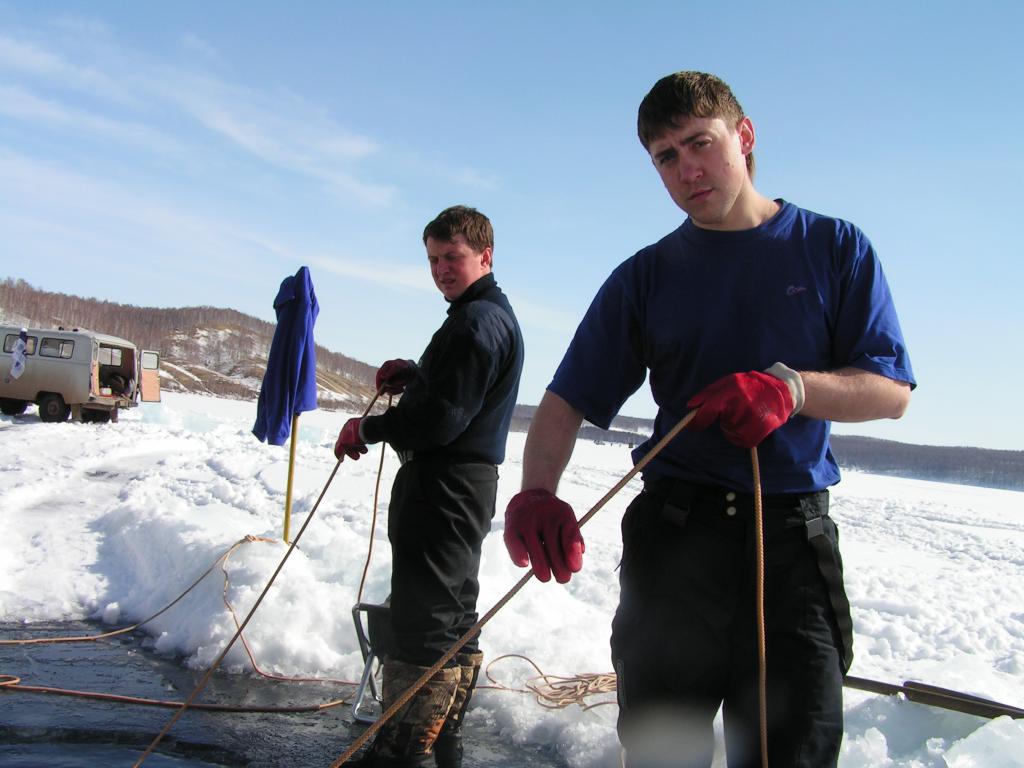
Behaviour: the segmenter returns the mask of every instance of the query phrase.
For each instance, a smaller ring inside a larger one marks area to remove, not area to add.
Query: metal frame
[[[356,635],[360,650],[364,660],[364,668],[355,695],[352,708],[353,719],[358,722],[369,724],[376,722],[383,709],[381,692],[378,688],[375,677],[375,662],[378,669],[386,652],[385,648],[375,649],[371,642],[370,631],[364,627],[362,615],[366,614],[368,628],[372,613],[379,618],[386,618],[390,610],[389,603],[380,604],[358,603],[353,607],[352,612]],[[378,638],[378,645],[383,643]]]

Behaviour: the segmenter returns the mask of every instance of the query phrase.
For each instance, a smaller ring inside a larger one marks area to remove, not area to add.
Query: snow
[[[248,535],[272,539],[243,542],[230,554],[228,598],[243,618],[286,551],[281,539],[288,450],[259,443],[251,434],[256,403],[168,392],[163,401],[123,413],[118,424],[42,424],[33,413],[0,419],[0,521],[6,536],[0,567],[0,621],[33,621],[92,618],[111,624],[141,620],[168,604],[233,544]],[[893,683],[916,679],[1022,707],[1024,699],[1024,493],[851,473],[833,491],[833,514],[839,525],[856,635],[856,659],[850,674]],[[362,665],[351,619],[370,534],[379,447],[358,462],[345,462],[280,577],[245,632],[259,664],[266,672],[357,679]],[[567,586],[532,582],[483,630],[482,647],[489,661],[505,654],[523,654],[550,675],[609,672],[608,635],[616,600],[620,516],[638,486],[635,480],[588,523],[585,569]],[[913,704],[903,699],[846,691],[846,733],[840,764],[843,768],[1024,767],[1024,721],[984,719]],[[552,745],[572,767],[618,765],[614,705],[548,710],[524,694],[487,688],[477,694],[469,719],[495,727],[508,744]],[[208,667],[236,630],[223,600],[223,577],[218,569],[180,604],[148,625],[155,650],[177,655],[188,666]],[[291,530],[296,535],[334,467],[333,441],[348,413],[317,411],[300,416]],[[630,467],[626,448],[580,441],[559,492],[582,516]],[[483,551],[481,613],[497,602],[523,574],[508,561],[501,539],[501,510],[519,485],[524,434],[512,434],[499,488],[498,513]],[[364,600],[379,603],[388,593],[390,558],[386,535],[387,494],[398,463],[390,451],[385,459],[380,512]],[[523,660],[500,660],[492,668],[493,677],[515,688],[536,674]],[[250,666],[239,643],[224,661],[227,668],[243,674]]]

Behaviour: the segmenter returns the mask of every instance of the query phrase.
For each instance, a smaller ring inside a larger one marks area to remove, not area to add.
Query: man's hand
[[[351,418],[345,423],[340,432],[334,449],[335,457],[342,462],[345,456],[357,461],[361,455],[367,453],[368,449],[364,441],[360,438],[359,431],[361,418]]]
[[[531,564],[538,581],[548,582],[553,572],[558,583],[568,583],[572,574],[580,570],[585,546],[576,518],[571,507],[546,490],[534,489],[520,492],[512,498],[505,512],[504,540],[512,561],[521,568]]]
[[[784,381],[770,374],[754,371],[730,374],[719,379],[690,399],[686,405],[698,409],[689,426],[695,429],[705,429],[717,420],[725,437],[731,442],[743,448],[751,448],[758,445],[772,432],[786,422],[794,410],[795,401],[790,386]]]
[[[396,359],[387,361],[377,370],[375,382],[377,390],[383,394],[396,395],[403,393],[408,384],[415,378],[417,367],[411,360]]]

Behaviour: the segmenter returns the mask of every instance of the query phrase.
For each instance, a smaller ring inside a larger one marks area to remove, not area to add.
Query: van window
[[[122,363],[122,349],[104,346],[99,347],[98,360],[101,365],[107,365],[120,367]]]
[[[57,357],[67,359],[72,357],[75,342],[71,340],[43,337],[39,351],[40,356],[49,357]]]
[[[18,334],[7,334],[4,340],[3,351],[7,353],[13,352],[14,345],[18,338]],[[28,336],[26,343],[26,354],[29,355],[35,354],[37,339],[37,337],[32,336]]]
[[[158,369],[159,364],[159,356],[157,353],[150,351],[144,351],[141,358],[142,368],[148,370]]]

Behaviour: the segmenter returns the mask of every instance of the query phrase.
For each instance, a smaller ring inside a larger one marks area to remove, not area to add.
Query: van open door
[[[92,351],[90,375],[90,395],[99,395],[100,391],[99,374],[99,343],[93,340],[92,345]]]
[[[159,353],[154,351],[142,350],[141,357],[141,374],[140,379],[141,399],[145,402],[160,402],[159,359]]]

